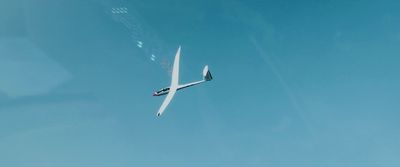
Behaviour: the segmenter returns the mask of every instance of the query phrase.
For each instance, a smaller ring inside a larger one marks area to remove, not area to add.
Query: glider
[[[179,78],[179,65],[181,48],[180,45],[175,56],[173,67],[172,74],[171,84],[170,87],[164,88],[160,90],[153,93],[153,96],[160,96],[168,94],[167,95],[167,96],[163,102],[157,113],[157,116],[161,116],[164,111],[168,105],[170,103],[176,92],[176,91],[192,86],[208,81],[212,80],[212,76],[209,70],[208,71],[208,66],[206,65],[203,70],[203,80],[198,81],[185,84],[181,85],[180,86],[178,82]]]

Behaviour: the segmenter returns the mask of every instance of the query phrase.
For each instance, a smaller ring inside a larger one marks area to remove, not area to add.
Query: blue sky
[[[399,130],[400,68],[400,14],[398,1],[261,1],[193,1],[171,0],[166,1],[84,0],[0,0],[0,166],[19,167],[83,167],[90,166],[113,167],[141,166],[146,167],[161,166],[238,167],[242,166],[305,167],[392,167],[400,165],[400,135]],[[214,77],[214,81],[178,92],[162,117],[158,119],[155,115],[164,98],[151,96],[154,91],[167,86],[170,82],[170,71],[174,55],[179,44],[182,48],[180,83],[184,83],[201,79],[202,68],[208,64]]]

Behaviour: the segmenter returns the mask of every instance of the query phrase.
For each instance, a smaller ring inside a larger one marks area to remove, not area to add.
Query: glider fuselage
[[[170,87],[167,87],[153,93],[153,96],[160,96],[165,95],[169,93]],[[201,80],[201,81],[194,82],[182,85],[179,85],[177,89],[178,90],[186,88],[192,86],[205,82],[205,80]]]

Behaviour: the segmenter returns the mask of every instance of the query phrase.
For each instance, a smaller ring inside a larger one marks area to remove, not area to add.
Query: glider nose
[[[155,93],[154,91],[153,96],[157,96],[156,91]]]

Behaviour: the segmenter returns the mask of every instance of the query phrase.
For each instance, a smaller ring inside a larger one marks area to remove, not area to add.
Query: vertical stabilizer
[[[211,73],[208,68],[208,65],[206,65],[203,70],[203,78],[205,81],[209,81],[212,80],[212,76]]]

